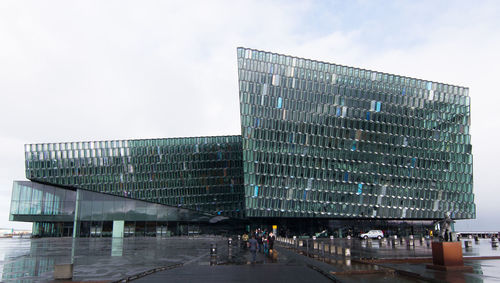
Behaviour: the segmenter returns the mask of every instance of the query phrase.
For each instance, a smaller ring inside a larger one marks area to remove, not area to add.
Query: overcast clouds
[[[0,10],[0,227],[32,227],[23,223],[8,223],[12,179],[24,179],[24,143],[236,134],[240,133],[236,60],[236,46],[242,46],[470,87],[472,105],[472,136],[474,159],[474,184],[478,221],[460,223],[458,228],[469,230],[500,230],[500,223],[492,217],[499,214],[496,173],[500,151],[496,141],[500,127],[497,116],[500,97],[497,93],[500,61],[500,2],[496,1],[270,1],[78,1],[1,1]]]

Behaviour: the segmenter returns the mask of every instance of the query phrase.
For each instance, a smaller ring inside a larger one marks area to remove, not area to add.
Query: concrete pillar
[[[76,193],[75,210],[73,226],[73,238],[78,238],[80,235],[80,219],[79,221],[80,208],[81,190],[79,189],[77,189]]]
[[[112,237],[115,238],[123,238],[124,234],[124,220],[117,220],[113,221],[113,226]]]

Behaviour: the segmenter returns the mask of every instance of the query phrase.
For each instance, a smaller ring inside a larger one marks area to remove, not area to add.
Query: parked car
[[[316,237],[319,238],[326,238],[330,236],[327,230],[323,230],[323,231],[316,233],[315,234]]]
[[[382,239],[384,236],[383,232],[380,230],[370,230],[370,231],[366,233],[360,234],[360,238],[365,239],[372,238],[372,239],[376,238],[378,239]]]

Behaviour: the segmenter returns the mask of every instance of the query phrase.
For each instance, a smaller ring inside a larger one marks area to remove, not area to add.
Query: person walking
[[[274,243],[275,239],[275,237],[273,233],[274,232],[270,232],[268,239],[269,250],[273,250]]]
[[[257,240],[256,240],[254,235],[252,235],[252,237],[249,241],[249,245],[250,251],[252,255],[252,263],[255,263],[256,261],[256,255],[258,247],[259,244],[258,244]]]
[[[256,237],[256,239],[258,243],[258,248],[259,252],[262,252],[263,245],[262,238],[263,235],[259,228]]]
[[[244,233],[242,237],[243,243],[243,248],[246,249],[247,249],[247,246],[249,238],[247,233]]]
[[[268,240],[267,235],[265,232],[262,237],[263,250],[264,254],[268,255]]]

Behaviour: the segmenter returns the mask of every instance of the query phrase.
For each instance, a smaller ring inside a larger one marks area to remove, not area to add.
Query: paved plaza
[[[499,281],[500,259],[500,250],[491,247],[489,240],[483,239],[464,250],[465,264],[474,267],[474,272],[470,273],[459,272],[447,273],[424,268],[430,262],[431,250],[427,242],[417,242],[414,247],[400,242],[396,245],[389,242],[334,239],[303,240],[290,243],[283,241],[276,243],[276,250],[279,254],[277,260],[273,260],[259,252],[256,263],[251,263],[251,256],[248,250],[241,247],[240,243],[235,239],[229,247],[226,237],[173,237],[171,238],[127,238],[123,239],[101,238],[84,238],[0,239],[0,277],[2,282],[42,282],[53,281],[54,265],[74,262],[74,281],[113,282],[124,280],[135,282],[254,282],[258,281],[281,282],[482,282]],[[350,250],[351,256],[340,255],[333,251],[332,246]],[[210,246],[216,243],[217,251],[215,256],[210,256]]]

